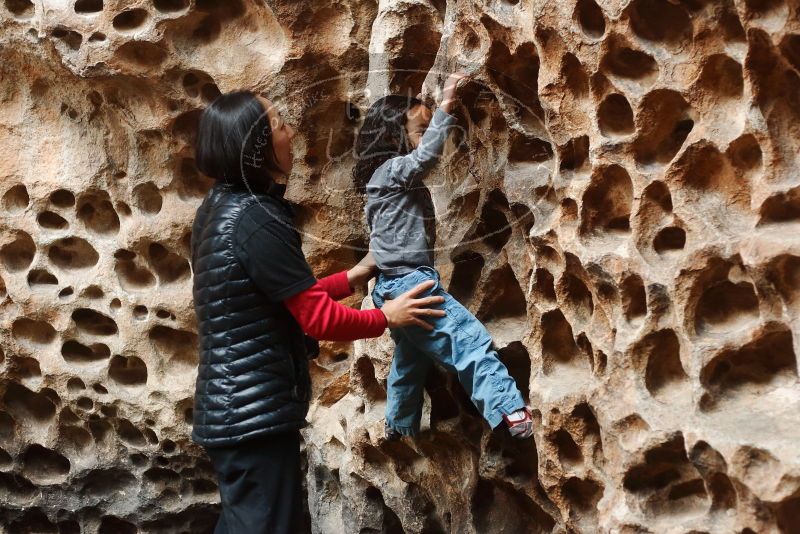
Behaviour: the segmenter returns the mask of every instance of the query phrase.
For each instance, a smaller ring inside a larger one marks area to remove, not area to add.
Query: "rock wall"
[[[797,371],[800,325],[800,11],[797,0],[483,0],[424,0],[311,3],[244,0],[4,0],[0,9],[0,310],[0,521],[7,532],[204,532],[213,526],[218,498],[211,465],[189,438],[197,348],[188,243],[193,212],[211,183],[194,168],[192,143],[200,110],[219,93],[245,87],[271,95],[298,133],[287,197],[297,204],[305,251],[318,277],[347,267],[363,254],[367,234],[350,177],[353,132],[370,101],[388,90],[433,96],[447,71],[460,65],[472,73],[444,159],[427,181],[437,207],[437,264],[446,287],[486,323],[508,368],[536,411],[536,441],[516,442],[483,422],[454,378],[438,370],[428,377],[423,434],[416,441],[382,442],[385,381],[393,347],[390,338],[327,345],[312,366],[316,394],[305,435],[311,523],[315,532],[496,532],[733,533],[800,532],[800,394]],[[345,302],[361,306],[364,291]]]

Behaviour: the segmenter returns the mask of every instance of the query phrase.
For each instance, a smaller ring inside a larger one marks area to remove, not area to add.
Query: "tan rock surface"
[[[796,0],[379,1],[320,3],[225,0],[4,0],[0,10],[0,521],[7,532],[203,532],[213,524],[218,499],[211,465],[188,439],[197,351],[188,245],[193,212],[210,184],[194,168],[192,144],[199,112],[220,92],[247,87],[273,96],[298,131],[295,167],[287,196],[297,203],[307,256],[319,277],[353,264],[366,242],[361,200],[350,183],[352,133],[369,102],[387,90],[435,95],[443,73],[460,64],[474,72],[443,162],[428,180],[437,208],[437,264],[448,289],[488,325],[504,360],[536,410],[536,442],[514,443],[500,430],[491,433],[453,378],[439,371],[428,381],[423,435],[415,442],[381,443],[386,377],[393,346],[389,338],[326,346],[312,366],[316,393],[305,435],[311,520],[316,532],[496,532],[733,533],[800,532],[800,392],[797,371],[800,329],[800,6]],[[364,292],[346,302],[359,306]]]

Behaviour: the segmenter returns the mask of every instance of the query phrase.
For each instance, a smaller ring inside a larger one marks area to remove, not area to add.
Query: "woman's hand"
[[[463,80],[469,80],[469,75],[463,72],[457,72],[450,75],[445,82],[443,90],[443,98],[440,106],[445,113],[449,113],[457,100],[456,93],[458,87]]]
[[[361,261],[349,270],[347,272],[347,278],[351,289],[364,285],[374,276],[376,269],[376,264],[371,252],[370,250],[361,260]]]
[[[444,310],[431,309],[424,306],[444,303],[444,297],[438,296],[425,297],[420,299],[414,298],[434,285],[434,280],[429,280],[418,285],[394,299],[385,300],[382,310],[387,319],[388,326],[392,328],[413,325],[417,325],[427,330],[433,330],[433,326],[420,318],[425,316],[440,317],[447,315]]]

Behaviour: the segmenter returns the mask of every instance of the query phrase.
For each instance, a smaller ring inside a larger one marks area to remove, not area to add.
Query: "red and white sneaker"
[[[533,421],[531,408],[526,406],[525,408],[517,410],[511,414],[502,416],[507,425],[511,436],[520,439],[530,438],[533,433]]]

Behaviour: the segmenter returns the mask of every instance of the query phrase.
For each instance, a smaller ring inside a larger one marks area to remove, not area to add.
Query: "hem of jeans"
[[[498,410],[491,415],[491,419],[487,420],[493,430],[497,428],[503,421],[503,415],[509,415],[518,410],[523,409],[526,405],[524,401],[520,398],[505,402]]]
[[[396,431],[405,436],[415,437],[419,432],[419,427],[405,426],[397,425],[387,420],[386,423],[391,429]]]

